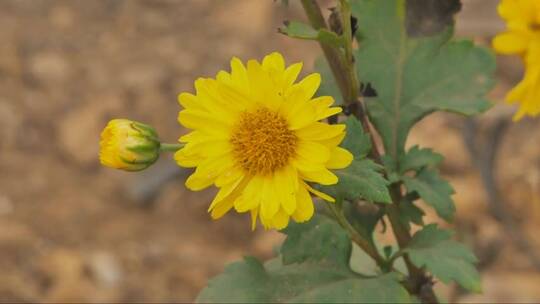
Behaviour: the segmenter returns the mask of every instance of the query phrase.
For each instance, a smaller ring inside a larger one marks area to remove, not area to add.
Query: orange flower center
[[[279,114],[263,107],[251,112],[245,112],[241,114],[238,122],[233,129],[231,140],[234,155],[239,165],[249,174],[267,175],[287,165],[291,157],[295,154],[297,145],[298,139],[294,132],[289,130],[287,120]]]

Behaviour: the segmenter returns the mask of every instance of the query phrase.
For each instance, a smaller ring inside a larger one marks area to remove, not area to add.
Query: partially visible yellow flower
[[[320,84],[320,74],[312,74],[295,84],[303,63],[296,63],[286,68],[282,54],[272,53],[261,62],[249,60],[246,67],[237,57],[231,60],[231,72],[220,71],[215,78],[200,78],[195,83],[196,95],[185,93],[179,94],[179,101],[184,109],[179,114],[179,122],[192,131],[179,139],[186,145],[174,155],[180,166],[197,168],[185,183],[190,190],[200,190],[214,185],[220,189],[209,208],[212,218],[216,219],[221,217],[233,208],[238,212],[251,212],[253,230],[258,218],[265,228],[281,229],[287,226],[291,217],[297,222],[305,222],[313,216],[314,208],[310,192],[332,203],[333,198],[312,188],[309,183],[332,185],[338,182],[337,176],[329,170],[347,167],[353,159],[352,154],[338,146],[345,136],[345,124],[330,125],[319,121],[341,112],[341,108],[330,106],[335,102],[331,96],[313,97]]]
[[[496,51],[503,54],[515,54],[523,57],[526,69],[524,78],[506,97],[506,101],[512,103],[519,102],[520,106],[518,112],[514,115],[514,120],[518,120],[526,115],[533,116],[540,114],[540,0],[502,0],[498,7],[498,11],[501,17],[506,20],[508,30],[496,36],[493,42],[493,46]]]
[[[160,145],[157,134],[153,128],[144,124],[125,119],[114,119],[109,122],[101,134],[100,147],[100,161],[104,166],[129,171],[139,171],[144,169],[151,165],[158,159]]]

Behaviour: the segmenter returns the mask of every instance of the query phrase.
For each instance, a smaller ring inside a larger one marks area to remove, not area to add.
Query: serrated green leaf
[[[196,302],[201,303],[410,303],[410,297],[406,290],[399,283],[399,276],[395,273],[391,273],[372,278],[362,278],[347,270],[325,267],[315,264],[311,265],[297,264],[283,266],[273,265],[274,270],[267,270],[257,259],[248,257],[241,262],[234,263],[226,268],[224,273],[210,280],[208,286],[198,295]]]
[[[383,139],[385,150],[395,159],[404,152],[404,145],[410,128],[426,115],[434,111],[447,111],[470,115],[481,112],[489,108],[490,104],[484,97],[494,83],[493,76],[495,65],[494,56],[489,50],[475,46],[469,41],[450,41],[452,34],[452,27],[432,37],[420,38],[411,38],[407,36],[405,28],[405,0],[353,0],[352,5],[353,15],[358,19],[359,27],[357,34],[360,46],[356,54],[358,72],[361,82],[370,82],[379,95],[375,98],[367,99],[367,106],[370,117]]]
[[[240,262],[234,263],[226,267],[224,273],[210,280],[208,285],[197,298],[197,302],[210,303],[360,303],[408,303],[411,298],[399,282],[400,276],[394,272],[372,278],[366,278],[352,271],[349,265],[350,255],[350,239],[343,240],[343,230],[323,216],[316,216],[312,225],[295,225],[285,231],[288,235],[288,241],[282,248],[283,261],[287,255],[290,263],[286,264],[280,259],[273,259],[264,265],[254,258],[249,257]],[[309,241],[304,243],[300,235],[308,237]],[[305,251],[311,254],[305,255],[299,253]],[[342,254],[335,254],[335,251],[342,251]],[[328,238],[332,233],[337,236]],[[326,245],[328,250],[321,247]],[[329,239],[332,242],[325,244]],[[344,247],[345,242],[349,245]]]
[[[369,159],[361,159],[353,161],[350,166],[344,169],[336,170],[334,173],[338,176],[339,180],[336,185],[328,186],[322,186],[321,189],[326,193],[336,198],[352,201],[362,199],[370,202],[385,203],[391,203],[391,199],[387,186],[389,183],[383,176],[381,172],[384,168]]]
[[[473,253],[464,245],[450,239],[453,233],[446,230],[439,229],[436,224],[431,224],[426,226],[414,235],[409,245],[404,251],[408,253],[411,260],[417,267],[424,267],[436,277],[445,283],[455,281],[463,287],[474,292],[481,292],[481,287],[480,276],[474,266],[477,260]]]
[[[197,296],[196,302],[201,303],[231,303],[235,302],[250,303],[260,303],[264,302],[271,297],[272,290],[264,287],[269,278],[268,274],[263,265],[255,257],[245,257],[243,261],[233,263],[227,266],[222,274],[210,280],[207,287],[203,289],[201,293]]]
[[[425,215],[424,211],[415,205],[413,201],[404,200],[399,205],[400,214],[399,212],[401,222],[405,225],[410,229],[410,224],[411,222],[417,225],[424,225],[423,216]]]
[[[286,22],[284,27],[279,28],[279,32],[293,38],[309,40],[315,40],[335,47],[339,47],[343,46],[344,41],[342,37],[338,36],[336,33],[323,29],[317,30],[309,25],[300,22],[294,21]]]
[[[283,264],[302,263],[308,261],[316,261],[327,264],[347,264],[350,258],[351,250],[351,242],[347,234],[337,223],[322,215],[315,215],[308,223],[290,223],[288,227],[282,231],[288,236],[281,248],[281,252]]]
[[[344,122],[346,126],[347,134],[342,143],[341,146],[346,149],[353,154],[356,159],[365,158],[369,153],[372,147],[371,140],[370,136],[364,130],[360,121],[353,116],[349,116]]]
[[[321,83],[317,93],[318,96],[332,96],[335,101],[335,106],[343,105],[343,99],[339,88],[337,84],[330,68],[328,64],[324,58],[321,57],[316,59],[315,64],[315,69],[321,76]]]
[[[403,174],[408,171],[412,170],[417,171],[426,167],[433,167],[437,165],[442,162],[444,158],[441,154],[433,152],[433,150],[428,148],[424,148],[420,149],[418,146],[414,146],[406,152],[408,153],[401,156],[399,161],[400,173]]]
[[[451,221],[455,212],[455,206],[451,197],[454,192],[453,188],[451,187],[449,183],[441,178],[436,170],[430,169],[424,169],[418,173],[416,177],[403,176],[402,179],[406,187],[409,192],[417,192],[420,197],[428,204],[433,207],[439,216],[448,221]]]

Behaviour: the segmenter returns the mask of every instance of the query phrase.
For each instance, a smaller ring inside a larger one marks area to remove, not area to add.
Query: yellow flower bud
[[[153,128],[147,125],[137,122],[125,119],[114,119],[109,122],[101,134],[100,147],[100,161],[104,166],[129,171],[139,171],[145,169],[154,163],[159,158],[160,143],[157,134]]]

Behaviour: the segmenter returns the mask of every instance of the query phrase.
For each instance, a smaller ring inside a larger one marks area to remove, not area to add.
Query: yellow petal
[[[234,192],[241,192],[241,191],[245,186],[247,182],[242,179],[233,182],[220,188],[220,189],[211,204],[208,209],[208,211],[210,211],[220,202],[224,200]]]
[[[513,21],[515,20],[522,21],[525,23],[530,23],[535,20],[536,14],[538,14],[538,8],[536,5],[537,0],[502,0],[497,8],[497,9],[500,16],[508,21]]]
[[[529,40],[527,36],[521,33],[515,32],[506,32],[497,35],[493,41],[493,47],[498,53],[507,54],[520,54],[525,52],[529,44]]]
[[[301,98],[303,100],[311,100],[311,99],[314,95],[320,86],[321,78],[320,74],[316,73],[314,73],[307,76],[299,82],[296,86],[300,87],[302,89],[303,95]]]
[[[181,124],[187,128],[192,129],[199,129],[210,130],[216,128],[223,129],[228,127],[229,122],[224,121],[217,117],[207,112],[192,110],[184,110],[179,113],[178,120]]]
[[[280,209],[280,204],[277,200],[275,196],[275,191],[272,180],[271,178],[265,177],[263,183],[263,185],[260,194],[259,194],[261,202],[260,212],[262,217],[266,219],[272,219]]]
[[[297,130],[305,127],[315,122],[316,122],[316,114],[314,108],[305,101],[292,101],[298,103],[296,107],[291,107],[287,114],[285,115],[289,124],[289,130]],[[286,100],[283,104],[287,104],[289,101]]]
[[[318,142],[328,147],[333,147],[337,146],[342,142],[346,135],[346,134],[344,131],[342,134],[338,135],[335,137],[327,140],[321,141]]]
[[[263,69],[268,70],[276,70],[280,72],[283,72],[285,68],[285,63],[283,57],[280,53],[274,52],[264,57],[262,64]]]
[[[178,95],[178,100],[180,104],[184,109],[188,109],[203,110],[205,109],[203,105],[198,101],[196,96],[192,94],[188,93],[182,93]]]
[[[281,208],[289,215],[290,215],[295,211],[296,207],[296,193],[298,185],[298,178],[296,170],[290,166],[288,166],[283,169],[276,171],[273,178],[275,192],[276,196],[281,204]]]
[[[232,83],[235,87],[242,88],[249,88],[249,83],[246,69],[242,62],[237,57],[233,57],[231,61],[231,79]]]
[[[309,171],[319,171],[324,169],[325,167],[325,163],[313,162],[300,157],[296,157],[296,158],[292,160],[292,163],[296,169],[302,172]]]
[[[326,163],[330,157],[330,153],[329,149],[325,146],[319,143],[311,141],[307,141],[301,140],[298,144],[297,150],[297,154],[302,158],[310,162],[317,163]]]
[[[305,180],[321,184],[322,185],[333,185],[337,183],[338,179],[336,175],[330,171],[326,169],[322,169],[324,170],[316,171],[300,171],[301,175]]]
[[[284,229],[288,225],[290,216],[282,209],[280,209],[274,216],[272,219],[272,227],[278,230]]]
[[[340,107],[330,107],[334,102],[334,101],[333,97],[329,96],[323,96],[315,98],[310,102],[314,105],[314,106],[316,114],[316,120],[320,120],[340,113],[342,112],[342,108]]]
[[[284,74],[284,89],[286,89],[290,87],[296,80],[301,70],[303,65],[302,62],[301,62],[290,65],[285,71]]]
[[[202,176],[215,180],[219,175],[223,174],[226,170],[230,170],[234,166],[234,162],[233,157],[229,153],[225,153],[225,154],[209,157],[199,164],[196,170],[196,173]]]
[[[193,174],[189,176],[185,183],[186,187],[189,189],[193,191],[199,191],[204,189],[210,186],[214,182],[214,178],[207,178],[199,175],[195,173],[193,173]]]
[[[255,208],[251,210],[251,228],[253,232],[255,230],[257,221],[258,213],[259,208]]]
[[[297,222],[304,222],[308,220],[313,216],[314,212],[314,207],[312,199],[307,190],[304,186],[300,186],[297,195],[297,207],[295,211],[292,215],[293,219]]]
[[[247,66],[248,79],[249,79],[251,91],[251,98],[261,104],[272,110],[276,110],[281,103],[281,97],[277,94],[280,93],[276,91],[270,78],[268,73],[263,70],[261,65],[257,61],[253,60],[249,60]]]
[[[236,110],[241,112],[249,109],[254,106],[255,103],[249,99],[249,92],[243,92],[231,86],[224,84],[218,84],[217,89],[218,93],[224,100],[228,101],[228,106],[236,108]],[[237,116],[234,117],[237,118]]]
[[[332,197],[328,195],[313,188],[306,183],[304,183],[304,185],[308,191],[321,198],[329,202],[335,202],[335,199]]]
[[[326,164],[326,167],[330,169],[340,169],[345,168],[350,165],[354,157],[353,156],[349,151],[340,147],[335,147],[337,148],[332,149],[330,154],[330,158]]]
[[[216,75],[216,79],[218,82],[229,83],[231,82],[231,75],[225,71],[219,71]]]
[[[181,149],[176,152],[175,151],[174,157],[175,161],[181,166],[186,168],[190,168],[198,166],[204,159],[205,158],[200,155],[196,154],[188,154],[185,149]]]
[[[224,216],[233,206],[234,201],[233,198],[221,201],[212,209],[211,214],[212,219],[218,219]]]
[[[228,170],[224,171],[221,175],[219,175],[215,181],[215,185],[218,187],[221,187],[225,185],[235,181],[241,178],[245,175],[243,171],[239,168],[235,166],[234,166]]]
[[[234,208],[239,212],[245,212],[254,208],[258,208],[261,202],[262,192],[264,185],[265,180],[262,177],[256,176],[249,181],[244,189],[242,194],[238,200],[235,203]]]
[[[315,122],[307,126],[296,131],[297,136],[304,140],[316,141],[329,139],[334,137],[340,134],[345,130],[346,126],[342,124],[331,125],[324,123],[319,122]]]

